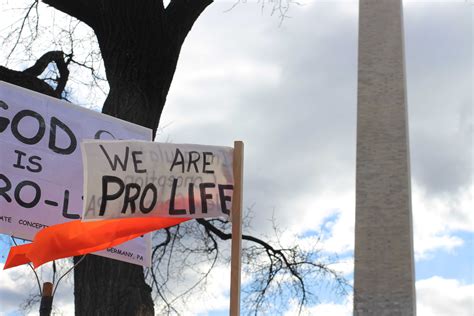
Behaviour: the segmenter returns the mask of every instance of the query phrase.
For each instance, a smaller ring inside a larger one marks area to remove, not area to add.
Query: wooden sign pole
[[[232,230],[231,257],[231,280],[230,285],[231,289],[230,294],[230,316],[240,316],[240,298],[241,276],[241,253],[242,225],[242,216],[243,186],[243,169],[244,145],[242,141],[234,141],[233,165],[234,185],[232,203],[232,210],[231,214]]]
[[[45,282],[44,284],[43,282],[42,296],[40,304],[40,308],[39,312],[40,316],[47,316],[51,315],[52,306],[53,298],[53,284],[49,282]]]

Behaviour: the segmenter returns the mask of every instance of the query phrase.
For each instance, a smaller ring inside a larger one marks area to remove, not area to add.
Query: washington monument
[[[354,315],[377,315],[416,315],[416,309],[412,218],[408,131],[402,4],[401,0],[360,0],[359,16],[358,84],[357,139],[356,196],[355,259],[354,286]]]

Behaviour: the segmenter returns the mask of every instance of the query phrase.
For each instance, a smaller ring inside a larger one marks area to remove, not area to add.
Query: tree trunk
[[[151,288],[145,283],[144,279],[143,268],[140,266],[93,255],[87,255],[76,267],[74,273],[74,279],[75,315],[82,315],[153,315],[154,311],[153,302],[151,296]],[[75,264],[79,258],[75,257]]]
[[[187,34],[200,14],[212,1],[208,0],[173,0],[165,10],[162,1],[152,0],[131,1],[87,0],[66,1],[62,0],[44,0],[50,5],[83,21],[93,28],[97,36],[103,59],[110,88],[110,92],[105,102],[102,112],[152,129],[154,137],[176,67],[181,47]],[[142,267],[136,265],[91,255],[80,262],[75,269],[74,278],[75,311],[77,315],[153,315],[154,311],[150,288],[145,282]]]

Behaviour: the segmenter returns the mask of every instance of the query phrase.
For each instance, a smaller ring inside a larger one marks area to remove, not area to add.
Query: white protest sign
[[[83,139],[134,139],[151,140],[151,130],[59,100],[0,81],[0,233],[31,240],[40,229],[66,221],[79,219],[82,211],[83,177],[82,158],[79,145]],[[150,235],[138,238],[122,245],[96,253],[103,256],[141,265],[150,266]]]
[[[85,141],[81,143],[84,165],[84,220],[131,217],[187,217],[192,218],[225,217],[229,215],[232,202],[233,184],[232,162],[233,148],[213,146],[148,142],[140,141]]]

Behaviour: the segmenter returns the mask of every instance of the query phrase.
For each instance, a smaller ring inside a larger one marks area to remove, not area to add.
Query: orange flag
[[[41,230],[35,236],[33,242],[28,244],[12,247],[4,266],[5,269],[32,262],[34,267],[36,268],[47,262],[68,257],[86,254],[115,246],[155,230],[173,226],[188,220],[190,218],[134,218],[114,219],[88,222],[84,222],[77,220],[51,226]]]

